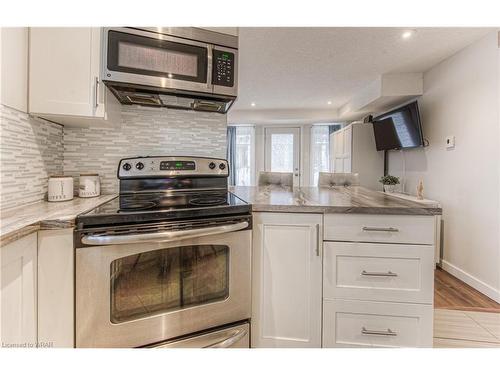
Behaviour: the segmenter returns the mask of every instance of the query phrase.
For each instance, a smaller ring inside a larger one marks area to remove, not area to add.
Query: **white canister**
[[[79,197],[96,197],[100,195],[100,179],[98,174],[94,173],[89,173],[87,174],[80,174],[79,183]]]
[[[74,188],[73,177],[69,176],[50,176],[48,182],[48,201],[52,202],[72,200],[74,195]]]

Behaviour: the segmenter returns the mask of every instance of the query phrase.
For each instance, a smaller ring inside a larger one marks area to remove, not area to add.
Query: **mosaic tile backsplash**
[[[47,181],[49,175],[63,173],[63,130],[62,126],[40,119],[32,117],[27,114],[5,106],[0,105],[0,193],[0,209],[5,209],[24,204],[35,202],[44,199],[47,192]]]
[[[118,192],[118,181],[116,177],[118,163],[121,158],[138,156],[159,155],[178,155],[182,156],[193,155],[226,158],[226,130],[227,122],[226,115],[220,114],[135,106],[122,106],[121,121],[115,124],[78,127],[64,127],[64,174],[77,177],[80,173],[91,172],[98,172],[101,177],[101,193],[106,194]],[[75,177],[75,187],[79,180]]]

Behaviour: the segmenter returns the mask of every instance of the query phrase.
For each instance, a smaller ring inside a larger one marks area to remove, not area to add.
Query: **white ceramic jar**
[[[86,174],[80,174],[79,183],[79,197],[96,197],[100,195],[100,179],[98,173],[90,173]]]
[[[65,201],[72,200],[74,195],[74,186],[73,177],[69,176],[50,176],[48,182],[48,201],[52,202]]]

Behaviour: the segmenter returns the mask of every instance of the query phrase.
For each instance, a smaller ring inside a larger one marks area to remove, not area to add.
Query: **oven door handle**
[[[130,234],[97,235],[86,235],[82,237],[81,242],[87,245],[94,245],[98,246],[105,245],[128,244],[148,242],[166,242],[175,241],[198,237],[226,233],[241,230],[247,228],[250,224],[246,221],[234,224],[222,225],[214,227],[176,231],[165,231],[152,233]]]

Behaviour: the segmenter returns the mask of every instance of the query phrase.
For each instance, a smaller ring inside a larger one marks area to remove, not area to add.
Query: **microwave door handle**
[[[152,233],[130,234],[106,235],[86,235],[82,237],[81,242],[87,245],[94,245],[98,246],[105,245],[128,244],[147,242],[166,242],[175,241],[198,237],[226,233],[241,230],[248,227],[249,223],[245,221],[240,223],[224,225],[214,227],[176,231],[164,231]]]
[[[234,330],[236,331],[231,331],[229,337],[227,337],[214,343],[213,343],[203,346],[203,348],[228,348],[232,346],[239,341],[244,338],[247,333],[246,329],[240,328],[242,329]]]
[[[213,93],[214,91],[212,82],[213,78],[212,79],[213,73],[213,63],[214,65],[213,56],[213,45],[209,44],[207,46],[207,89],[211,92]]]

